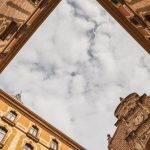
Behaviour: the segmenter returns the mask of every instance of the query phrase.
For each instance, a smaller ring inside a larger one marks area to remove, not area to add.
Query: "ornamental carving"
[[[116,124],[117,128],[117,129],[114,135],[109,142],[109,150],[110,150],[110,148],[117,150],[150,150],[150,113],[148,108],[150,104],[150,101],[147,100],[149,97],[145,95],[143,99],[141,99],[142,96],[140,97],[135,101],[131,99],[130,100],[130,104],[125,102],[121,105],[125,105],[123,106],[119,105],[125,112],[125,115],[128,111],[128,114],[123,118],[119,118],[119,123]],[[118,116],[123,114],[123,111],[118,111]],[[128,96],[127,98],[125,98],[128,103],[129,101]],[[126,107],[126,110],[125,108],[128,104],[129,108]],[[110,146],[111,144],[111,148]]]

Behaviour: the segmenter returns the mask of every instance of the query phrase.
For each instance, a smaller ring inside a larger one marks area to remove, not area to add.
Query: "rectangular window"
[[[0,35],[0,38],[2,41],[9,40],[14,34],[18,29],[19,28],[18,24],[14,21],[12,21],[7,27],[4,32]]]
[[[30,130],[30,134],[31,134],[36,137],[37,137],[38,131],[38,129],[36,127],[32,126],[32,128]]]
[[[24,150],[33,150],[33,146],[32,145],[27,143],[24,147]]]
[[[11,111],[7,114],[6,118],[13,122],[14,122],[17,116],[17,114],[15,112]]]
[[[0,129],[0,141],[1,143],[4,138],[7,132],[5,129],[1,128]]]
[[[122,0],[111,0],[113,4],[114,3],[116,5],[122,2]]]
[[[140,20],[136,17],[132,17],[134,18],[130,18],[130,20],[133,24],[137,26],[141,24]]]
[[[54,140],[52,140],[51,145],[51,149],[54,150],[58,150],[58,142]]]
[[[147,14],[144,16],[146,20],[150,22],[150,14]]]
[[[31,0],[34,4],[38,4],[40,1],[41,0]]]

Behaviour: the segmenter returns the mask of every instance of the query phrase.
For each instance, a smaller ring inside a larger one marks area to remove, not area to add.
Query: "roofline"
[[[86,149],[72,139],[63,133],[52,125],[50,124],[39,116],[33,112],[25,106],[16,100],[1,89],[0,90],[0,97],[1,97],[8,103],[14,107],[15,107],[22,112],[26,116],[32,120],[38,124],[42,127],[46,129],[47,131],[51,133],[55,136],[57,137],[69,146],[71,146],[71,147],[76,149],[77,150],[86,150]]]
[[[47,0],[42,0],[39,4],[39,5],[33,13],[21,27],[20,30],[18,30],[14,36],[14,37],[5,48],[6,49],[11,49],[11,51],[4,59],[0,64],[0,73],[2,73],[2,72],[11,61],[21,49],[28,40],[38,28],[44,21],[55,8],[61,1],[62,0],[51,0],[48,4],[47,2],[46,4]],[[19,37],[18,37],[20,33],[24,30],[24,26],[27,25],[28,22],[32,23],[31,24],[28,29],[28,31],[24,33]]]
[[[106,9],[107,12],[122,26],[136,41],[150,54],[150,44],[140,32],[131,24],[130,23],[127,19],[114,5],[110,3],[110,0],[97,0],[97,2],[99,2],[104,9]]]

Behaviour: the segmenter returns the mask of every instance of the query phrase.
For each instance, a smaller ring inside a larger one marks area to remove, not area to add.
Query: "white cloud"
[[[0,83],[1,88],[11,94],[15,94],[21,90],[23,91],[22,97],[24,104],[81,144],[89,150],[107,149],[107,133],[113,133],[115,129],[114,124],[116,120],[113,115],[115,109],[119,103],[119,98],[120,96],[124,97],[133,92],[137,92],[142,95],[144,92],[148,94],[149,90],[148,84],[150,80],[149,74],[150,70],[150,63],[149,56],[126,32],[114,19],[103,10],[95,0],[88,0],[84,1],[78,0],[63,0],[60,4],[27,43],[15,58],[4,71],[1,76]]]

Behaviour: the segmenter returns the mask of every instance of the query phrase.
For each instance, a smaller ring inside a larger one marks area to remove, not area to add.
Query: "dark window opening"
[[[31,0],[34,4],[38,4],[40,1],[41,0]]]
[[[33,146],[31,144],[27,143],[26,143],[24,147],[24,150],[33,150]]]
[[[2,41],[9,40],[14,34],[18,29],[19,28],[18,24],[14,21],[12,21],[5,30],[0,36],[0,38]]]
[[[150,22],[150,14],[147,14],[144,16],[146,20]]]
[[[131,18],[130,20],[133,24],[137,26],[141,24],[139,19],[135,17]]]

